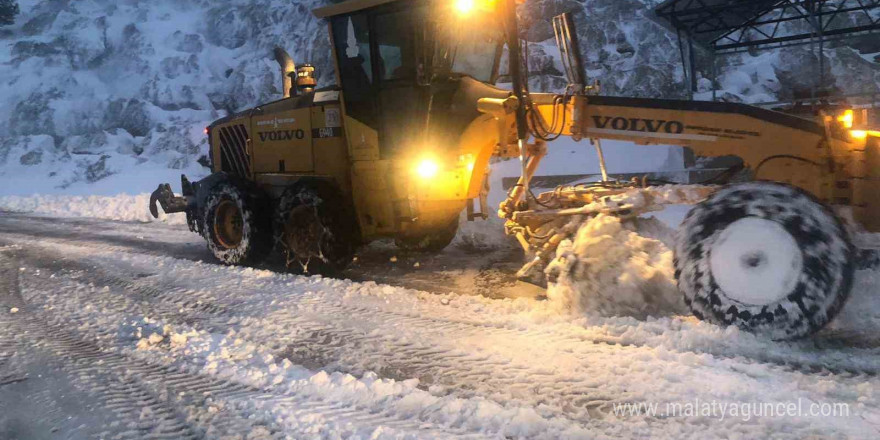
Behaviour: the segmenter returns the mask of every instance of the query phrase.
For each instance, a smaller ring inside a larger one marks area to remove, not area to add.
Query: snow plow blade
[[[186,176],[181,176],[182,187],[184,196],[182,197],[175,196],[171,188],[170,184],[165,183],[159,185],[157,189],[151,194],[149,205],[149,209],[151,214],[154,218],[158,218],[158,214],[157,201],[166,214],[185,212],[188,208],[190,204],[190,200],[192,193],[192,187]]]

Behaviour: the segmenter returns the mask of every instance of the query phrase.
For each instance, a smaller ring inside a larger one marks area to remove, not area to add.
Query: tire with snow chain
[[[698,318],[722,325],[732,325],[776,339],[790,339],[806,336],[822,328],[836,315],[848,297],[853,282],[855,251],[841,222],[827,207],[806,192],[784,184],[765,182],[751,182],[724,187],[690,210],[679,231],[675,249],[675,276],[686,303]]]
[[[459,228],[459,219],[457,216],[449,225],[439,230],[413,237],[401,236],[395,238],[395,245],[401,249],[409,251],[434,253],[441,251],[449,245],[455,237]]]
[[[286,190],[278,204],[274,218],[275,240],[286,260],[288,269],[302,270],[306,274],[335,275],[345,269],[351,262],[359,242],[360,234],[349,204],[336,188],[326,184],[314,183],[291,186]]]
[[[224,263],[232,265],[246,265],[260,263],[271,251],[272,243],[271,220],[256,198],[246,190],[232,183],[219,183],[212,189],[204,204],[202,230],[208,245],[214,256]]]

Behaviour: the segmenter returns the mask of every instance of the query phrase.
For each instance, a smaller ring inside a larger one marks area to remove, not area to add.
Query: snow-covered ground
[[[363,249],[344,279],[307,278],[271,270],[271,265],[254,269],[218,266],[198,236],[187,231],[179,214],[149,223],[146,193],[135,196],[0,196],[0,246],[0,438],[51,438],[53,431],[70,438],[458,438],[877,438],[880,434],[880,296],[880,270],[858,270],[853,294],[836,321],[812,339],[782,343],[696,320],[679,301],[672,277],[669,226],[679,223],[686,210],[677,206],[628,226],[602,216],[590,222],[589,233],[606,259],[593,286],[575,297],[551,291],[547,296],[512,281],[522,254],[501,235],[498,220],[466,225],[452,246],[437,256],[407,255],[382,242]],[[676,159],[675,150],[606,145],[611,170],[625,172]],[[592,151],[583,144],[558,144],[541,174],[570,174],[597,171]],[[492,203],[498,203],[501,177],[517,175],[519,164],[508,161],[494,165]]]
[[[876,295],[880,271],[860,271],[854,296],[833,328],[809,340],[782,343],[703,323],[673,307],[655,309],[650,316],[570,313],[553,300],[522,298],[493,299],[468,293],[466,285],[431,292],[376,283],[289,275],[266,270],[218,266],[211,262],[202,244],[181,226],[5,214],[0,223],[0,385],[0,428],[24,438],[43,438],[55,428],[76,438],[222,437],[249,433],[254,438],[711,438],[876,438],[880,433],[878,307]],[[701,404],[717,406],[714,413],[666,414],[670,407]],[[801,408],[798,413],[758,414],[755,405]],[[808,413],[814,408],[845,407],[846,415],[824,416]],[[454,247],[447,251],[476,265],[486,258],[483,254],[466,255]],[[657,415],[639,413],[627,404],[660,406]],[[13,397],[36,395],[41,398],[11,405]]]
[[[275,45],[289,49],[296,60],[316,64],[322,85],[333,77],[324,25],[308,12],[325,0],[146,1],[22,1],[20,21],[0,33],[0,291],[0,440],[56,438],[770,438],[880,438],[880,301],[880,270],[859,271],[849,304],[825,331],[808,340],[782,343],[700,322],[688,314],[674,286],[669,240],[687,208],[672,207],[631,225],[600,216],[582,229],[601,259],[590,267],[595,278],[576,289],[535,290],[513,281],[522,253],[502,232],[500,219],[464,224],[451,248],[436,256],[402,254],[384,242],[364,248],[344,279],[303,278],[262,267],[251,269],[217,266],[199,237],[186,230],[183,215],[149,217],[148,193],[166,181],[177,190],[181,172],[196,180],[208,173],[197,161],[208,152],[202,129],[208,121],[279,96],[280,74],[270,55]],[[673,36],[643,16],[654,0],[603,0],[559,6],[586,13],[580,25],[589,75],[602,80],[604,93],[676,98],[684,93]],[[725,100],[754,102],[784,99],[811,63],[804,50],[741,55],[721,66],[718,95]],[[605,156],[613,173],[681,169],[680,149],[605,142]],[[830,72],[842,92],[876,90],[877,55],[842,46],[828,52]],[[552,36],[535,23],[528,62],[534,90],[559,90],[564,84]],[[597,173],[595,151],[585,142],[555,141],[540,175]],[[519,175],[519,162],[494,163],[489,204],[494,209],[504,196],[500,180]],[[522,12],[547,26],[556,9],[530,1]],[[813,405],[833,405],[846,414],[809,415]],[[711,82],[700,77],[700,98],[711,97]],[[863,237],[880,248],[880,237]]]

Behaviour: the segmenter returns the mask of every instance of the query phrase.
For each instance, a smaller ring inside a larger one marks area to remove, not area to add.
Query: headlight
[[[843,127],[848,129],[853,127],[854,119],[854,114],[853,110],[849,109],[844,111],[844,113],[837,117],[837,121],[841,123]]]
[[[850,130],[850,134],[853,139],[857,139],[862,140],[867,138],[868,135],[873,136],[880,137],[880,131],[866,130]]]
[[[422,159],[418,164],[415,169],[416,174],[420,177],[425,179],[429,179],[433,177],[438,173],[439,169],[438,163],[433,160],[429,159]]]
[[[456,0],[455,6],[458,12],[463,15],[467,15],[470,14],[474,7],[474,0]]]

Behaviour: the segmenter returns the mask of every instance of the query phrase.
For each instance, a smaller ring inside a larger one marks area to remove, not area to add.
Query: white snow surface
[[[213,417],[248,420],[295,438],[442,438],[464,436],[480,438],[876,438],[880,424],[880,381],[877,376],[847,372],[874,371],[880,363],[880,351],[875,344],[862,348],[828,340],[778,343],[730,328],[721,328],[669,310],[662,316],[634,317],[560,314],[557,303],[526,298],[494,300],[477,296],[431,293],[365,282],[297,276],[247,268],[227,267],[141,253],[121,247],[74,241],[59,242],[4,233],[0,238],[14,240],[24,252],[47,252],[82,264],[83,269],[64,272],[33,266],[34,262],[17,261],[21,295],[29,304],[14,316],[30,320],[51,319],[51,324],[139,365],[128,374],[149,384],[152,378],[138,376],[146,366],[168,367],[178,375],[191,375],[252,387],[248,398],[224,392],[197,399],[205,404],[190,409],[190,423],[205,430],[218,423]],[[614,404],[637,402],[686,403],[697,399],[704,402],[840,402],[848,404],[852,414],[844,417],[660,417],[614,414]],[[876,290],[880,273],[860,271],[854,302],[863,309],[851,313],[870,314],[876,319],[868,326],[847,329],[870,338],[878,331]],[[152,239],[176,241],[182,230],[163,230]],[[595,226],[612,232],[619,229],[605,219]],[[646,243],[634,243],[632,255],[645,249]],[[9,248],[0,251],[0,259],[8,258]],[[27,332],[7,332],[24,339]]]
[[[171,367],[182,374],[250,387],[251,393],[181,396],[191,423],[210,437],[222,437],[227,418],[250,428],[230,434],[270,439],[270,429],[293,438],[788,438],[880,438],[880,342],[880,270],[858,271],[851,298],[826,333],[813,339],[783,343],[701,322],[689,315],[673,282],[671,232],[688,208],[672,207],[631,223],[600,215],[560,247],[558,264],[580,262],[548,289],[548,302],[527,298],[497,300],[456,292],[439,294],[367,282],[306,277],[163,257],[84,239],[53,240],[0,231],[0,270],[16,248],[41,250],[95,268],[68,271],[14,264],[23,302],[0,308],[0,382],[6,379],[6,362],[39,363],[3,345],[10,339],[37,350],[52,346],[53,336],[31,341],[40,328],[20,331],[16,319],[57,325],[105,353],[118,354],[136,365],[124,374],[149,383],[151,378],[138,372],[145,366]],[[22,0],[23,15],[9,44],[0,44],[0,141],[0,209],[56,217],[84,217],[137,223],[108,224],[106,234],[163,244],[204,243],[183,229],[183,214],[149,216],[149,192],[166,181],[177,190],[181,172],[195,181],[208,171],[195,160],[207,152],[203,125],[232,111],[278,98],[279,72],[268,56],[275,44],[288,48],[296,60],[316,63],[324,80],[330,77],[325,29],[307,10],[323,1],[238,0],[221,5],[202,0],[139,2]],[[607,77],[614,91],[678,91],[675,50],[650,50],[651,28],[609,20],[596,21],[612,39],[585,57],[591,75]],[[705,402],[845,402],[852,413],[846,417],[659,417],[613,414],[613,405],[636,402],[685,403],[697,398]],[[775,53],[742,56],[719,77],[722,99],[751,102],[773,101],[782,97],[778,75],[791,62]],[[610,172],[677,170],[682,166],[680,148],[605,142],[605,155]],[[563,139],[553,143],[539,175],[597,173],[599,168],[590,144]],[[463,223],[455,244],[475,249],[474,266],[480,265],[480,252],[511,245],[493,211],[488,223]],[[494,211],[504,196],[500,179],[519,175],[520,163],[511,160],[493,164],[489,207]],[[534,46],[531,69],[560,68],[554,48],[546,42]],[[831,68],[847,87],[845,73],[877,64],[867,57],[844,65],[836,56]],[[46,28],[28,35],[23,23],[50,17]],[[559,87],[559,75],[532,76],[543,86]],[[649,77],[635,73],[636,66],[656,57]],[[148,408],[138,408],[143,425],[157,419]],[[711,97],[707,79],[702,77],[700,99]],[[8,272],[0,272],[0,303],[3,298]],[[88,390],[100,386],[83,378]],[[7,388],[0,385],[1,408]]]

